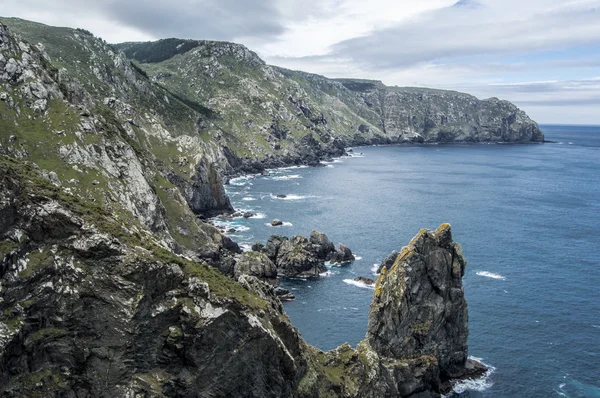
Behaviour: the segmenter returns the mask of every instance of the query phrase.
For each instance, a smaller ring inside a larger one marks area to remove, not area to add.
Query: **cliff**
[[[161,53],[151,44],[122,46],[139,64],[83,29],[56,28],[17,19],[5,20],[19,35],[0,23],[0,393],[4,396],[44,397],[127,396],[186,397],[199,396],[306,397],[323,396],[368,397],[412,395],[436,396],[447,388],[447,381],[482,370],[466,360],[466,306],[455,262],[464,270],[464,262],[447,226],[433,233],[423,231],[379,278],[366,339],[355,349],[345,345],[327,354],[307,345],[289,321],[272,288],[249,274],[271,276],[275,271],[264,254],[246,253],[201,218],[232,209],[222,184],[222,175],[291,163],[317,163],[321,158],[343,153],[345,144],[364,142],[392,142],[376,105],[368,99],[371,91],[326,78],[270,67],[243,46],[226,43],[180,41],[161,43]],[[296,248],[290,246],[284,260],[297,260]],[[311,242],[297,239],[293,243],[301,249]],[[308,271],[318,269],[308,260]]]
[[[306,344],[289,321],[272,287],[253,277],[240,274],[236,283],[214,268],[170,252],[140,224],[127,224],[95,205],[72,196],[46,179],[35,167],[20,161],[0,156],[0,260],[0,393],[4,396],[36,397],[117,396],[184,397],[207,396],[252,397],[313,396],[371,397],[390,396],[439,396],[450,379],[480,375],[484,368],[467,360],[467,310],[460,281],[465,263],[458,245],[452,242],[450,227],[444,224],[436,232],[421,231],[402,252],[393,266],[379,277],[370,315],[367,337],[356,349],[344,345],[326,354]]]

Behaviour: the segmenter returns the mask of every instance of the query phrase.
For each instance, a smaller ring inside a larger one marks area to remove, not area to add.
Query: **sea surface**
[[[285,309],[306,340],[323,350],[330,350],[345,342],[355,345],[364,338],[373,289],[351,283],[356,276],[375,277],[373,267],[393,250],[399,250],[422,228],[434,229],[443,222],[452,224],[454,240],[462,244],[468,263],[463,283],[469,306],[469,353],[494,369],[487,378],[457,386],[455,395],[474,397],[600,397],[600,126],[540,126],[548,139],[556,143],[525,145],[490,144],[366,147],[354,149],[354,157],[340,159],[321,168],[306,167],[272,170],[269,177],[253,176],[235,179],[227,188],[235,207],[257,213],[257,218],[232,220],[226,224],[238,230],[231,237],[242,245],[265,240],[272,234],[308,236],[313,228],[326,233],[335,243],[344,242],[360,257],[348,267],[332,267],[326,276],[314,279],[285,279],[281,284],[296,294],[296,300],[285,304]],[[267,224],[276,217],[285,222],[283,227],[271,227]],[[286,199],[275,198],[278,193],[287,195]]]

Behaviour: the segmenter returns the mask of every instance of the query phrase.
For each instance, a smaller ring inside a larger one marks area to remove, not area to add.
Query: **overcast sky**
[[[436,87],[464,91],[482,98],[494,96],[513,101],[540,123],[600,124],[600,0],[261,0],[98,0],[93,2],[72,0],[0,0],[0,13],[55,25],[86,28],[109,42],[148,40],[172,37],[234,41],[245,44],[271,64],[322,74],[329,77],[356,77],[382,80],[387,85]]]

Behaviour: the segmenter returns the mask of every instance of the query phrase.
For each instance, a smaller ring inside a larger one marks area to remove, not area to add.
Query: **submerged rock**
[[[277,198],[287,198],[287,195],[281,194],[276,195]]]
[[[375,280],[371,279],[371,278],[359,276],[359,277],[354,278],[354,281],[362,283],[367,286],[371,286],[375,284]]]
[[[287,289],[286,289],[279,287],[275,287],[275,292],[278,298],[283,301],[290,301],[295,299],[295,296]]]

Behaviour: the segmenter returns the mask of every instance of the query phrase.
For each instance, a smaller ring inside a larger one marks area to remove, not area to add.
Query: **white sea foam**
[[[283,224],[279,226],[274,226],[270,224],[272,223],[266,223],[264,224],[270,227],[277,227],[286,226],[290,227],[294,225],[290,222],[283,222]]]
[[[258,199],[251,197],[245,197],[241,199],[244,201],[255,201]]]
[[[355,261],[363,260],[362,259],[362,257],[357,255],[355,255]]]
[[[374,263],[371,268],[371,270],[374,275],[378,275],[377,271],[379,267],[380,264],[376,263]]]
[[[272,180],[277,181],[295,179],[299,179],[304,178],[300,175],[295,174],[293,175],[285,175],[275,176],[271,177]]]
[[[568,142],[569,145],[573,145],[573,142]]]
[[[311,195],[305,196],[301,195],[289,194],[284,198],[279,198],[275,195],[271,194],[270,196],[272,199],[285,200],[301,200],[309,198],[313,198],[316,197]]]
[[[256,219],[262,219],[266,218],[266,215],[263,213],[257,213],[255,214],[251,217],[249,218]]]
[[[477,275],[490,278],[501,280],[505,280],[506,279],[504,276],[486,271],[479,271],[475,273],[477,274]]]
[[[229,181],[231,185],[240,186],[246,185],[249,181],[249,180],[254,178],[254,176],[252,175],[246,175],[248,176],[243,176],[234,178]]]
[[[479,358],[469,357],[470,359],[475,360],[485,365],[488,369],[486,373],[481,377],[477,379],[472,379],[464,380],[457,382],[453,383],[453,392],[457,394],[461,394],[467,391],[477,391],[481,392],[492,387],[494,383],[490,379],[491,374],[493,374],[496,368],[490,365],[486,364]]]
[[[290,170],[303,168],[307,168],[310,166],[304,165],[299,165],[295,166],[290,166],[278,168],[270,169],[265,170],[270,173],[277,173],[286,170]]]
[[[239,245],[240,247],[244,252],[251,251],[251,249],[252,245],[247,243],[243,243]]]
[[[361,288],[365,288],[374,290],[376,286],[372,285],[368,285],[363,282],[356,281],[352,279],[344,279],[343,282],[348,284],[356,286]]]
[[[319,274],[319,275],[323,277],[327,277],[333,275],[333,273],[329,270],[324,272]]]

